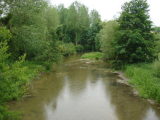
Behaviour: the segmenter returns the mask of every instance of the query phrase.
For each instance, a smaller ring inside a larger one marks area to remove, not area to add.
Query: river
[[[43,75],[40,79],[34,80],[30,92],[31,96],[23,99],[17,102],[10,103],[11,109],[15,111],[22,111],[22,120],[160,120],[160,109],[157,105],[152,105],[146,100],[139,97],[134,96],[131,88],[123,84],[118,83],[117,80],[120,79],[114,72],[113,74],[106,63],[100,62],[93,63],[85,60],[81,60],[76,57],[72,57],[68,59],[56,69],[56,71]]]

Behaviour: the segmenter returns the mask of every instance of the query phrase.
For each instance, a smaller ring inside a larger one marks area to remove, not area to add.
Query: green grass
[[[157,69],[160,69],[160,65],[158,66],[154,64],[160,64],[159,62],[156,62],[152,64],[145,64],[131,65],[126,67],[125,72],[125,73],[130,80],[129,79],[129,83],[133,85],[139,93],[140,96],[146,98],[152,99],[158,101],[156,102],[160,102],[160,79],[158,75],[157,77]]]
[[[91,53],[86,53],[81,56],[82,59],[93,59],[98,60],[103,58],[103,53],[99,52],[89,52]]]

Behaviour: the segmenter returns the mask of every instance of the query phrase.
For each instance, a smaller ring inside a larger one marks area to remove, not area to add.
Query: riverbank
[[[132,87],[133,89],[134,94],[141,97],[149,100],[150,102],[155,103],[160,103],[160,62],[158,61],[148,64],[142,64],[126,65],[122,71],[123,72],[114,72],[114,73],[118,74],[121,79],[116,82],[118,82],[124,84],[125,84]],[[98,52],[92,52],[90,53],[86,53],[80,58],[89,59],[91,60],[94,59],[96,60],[96,58],[101,59],[103,58],[103,54]],[[153,102],[154,101],[156,102]]]
[[[6,64],[8,63],[3,64],[3,68],[1,72],[0,91],[1,89],[0,98],[1,96],[0,103],[0,120],[19,120],[19,113],[11,111],[7,108],[6,104],[11,101],[17,101],[23,97],[25,97],[29,95],[28,93],[32,80],[37,79],[42,73],[47,71],[46,67],[42,64],[32,61],[27,61],[22,60],[18,61],[15,61],[17,62],[10,64]]]
[[[157,120],[160,116],[159,111],[156,106],[151,105],[145,100],[139,97],[135,97],[132,93],[132,88],[122,84],[116,82],[118,76],[112,72],[107,63],[99,60],[86,60],[82,59],[78,56],[79,57],[70,56],[72,57],[67,58],[64,63],[58,66],[56,71],[45,74],[39,79],[34,81],[32,85],[31,94],[32,92],[32,97],[26,98],[16,102],[12,102],[10,106],[11,110],[17,110],[22,112],[22,120],[72,120],[70,119],[78,120],[82,120],[82,118],[88,120],[96,120],[100,119],[111,120],[118,119],[129,120],[150,119]],[[122,105],[124,109],[122,111]]]
[[[137,65],[127,66],[125,70],[124,71],[120,73],[115,73],[120,75],[118,76],[123,79],[116,81],[122,84],[126,84],[129,86],[134,87],[132,88],[137,90],[135,91],[139,91],[135,94],[139,95],[144,98],[149,99],[155,99],[154,97],[148,96],[143,96],[148,94],[148,91],[153,92],[158,92],[156,93],[157,95],[159,91],[157,91],[158,87],[157,89],[158,86],[155,85],[159,84],[155,82],[151,87],[149,82],[148,84],[148,80],[149,81],[151,82],[153,77],[157,79],[158,82],[158,78],[156,74],[155,76],[155,65],[153,64],[139,64]],[[32,80],[41,72],[46,70],[45,69],[43,65],[34,63],[35,62],[24,62],[23,66],[25,66],[29,68],[28,74],[34,74],[32,78]],[[93,57],[94,56],[96,56],[97,52],[95,53],[87,53],[88,56],[89,54],[89,58],[88,57],[84,58],[84,56],[83,59],[87,59],[87,61],[82,61],[83,65],[79,67],[81,68],[76,68],[79,70],[86,68],[88,69],[88,64],[94,65],[96,64],[92,64],[92,60],[93,62],[93,63],[101,59],[97,59],[97,57]],[[8,112],[10,116],[12,115],[13,120],[17,120],[16,115],[15,113]],[[73,66],[74,64],[70,61],[71,62],[66,65],[70,65]],[[77,62],[76,65],[80,64],[81,62],[76,61]],[[61,71],[58,75],[62,75]],[[67,66],[67,68],[63,67],[66,69],[70,69]],[[51,82],[53,77],[49,78],[51,79],[50,82]],[[26,84],[28,84],[32,81],[27,81],[29,82]],[[53,75],[56,76],[56,73]],[[51,83],[47,83],[47,85]],[[11,119],[7,119],[5,120],[9,120]],[[103,56],[99,57],[102,58],[102,57]],[[51,89],[53,87],[52,85]],[[72,69],[71,71],[73,72]],[[148,78],[147,80],[145,79]],[[157,101],[159,102],[158,99]],[[81,55],[83,56],[85,55]],[[91,58],[90,56],[92,56]],[[74,62],[75,64],[75,60]],[[95,68],[94,70],[96,70]],[[43,97],[42,95],[41,97]],[[122,95],[121,97],[123,97]]]
[[[159,75],[157,70],[159,66],[157,65],[160,63],[155,63],[157,62],[150,64],[140,64],[127,66],[124,71],[125,74],[128,79],[129,77],[128,83],[132,85],[138,92],[138,95],[146,99],[150,99],[154,100],[159,103],[160,103],[160,80]]]

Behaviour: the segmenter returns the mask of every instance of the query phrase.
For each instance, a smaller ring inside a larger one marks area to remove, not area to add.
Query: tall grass
[[[133,85],[137,90],[139,93],[139,95],[145,98],[148,98],[153,99],[159,102],[160,102],[160,78],[156,75],[159,75],[160,71],[157,70],[160,70],[160,64],[159,62],[156,62],[152,64],[147,64],[135,65],[127,66],[125,71],[125,75],[126,74],[129,79],[130,77],[129,83]],[[155,66],[158,65],[159,65],[159,66]]]

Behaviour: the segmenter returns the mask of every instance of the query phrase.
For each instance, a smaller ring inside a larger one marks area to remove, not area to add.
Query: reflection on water
[[[124,85],[122,85],[116,82],[117,77],[115,74],[111,73],[109,69],[106,69],[105,63],[96,63],[98,64],[92,63],[88,64],[84,61],[75,59],[71,59],[67,61],[56,70],[58,71],[44,76],[39,80],[34,81],[33,87],[31,93],[32,91],[32,97],[16,102],[11,104],[11,108],[14,110],[18,110],[23,112],[22,120],[160,120],[160,111],[157,106],[153,106],[144,100],[140,98],[133,96],[130,88]]]

